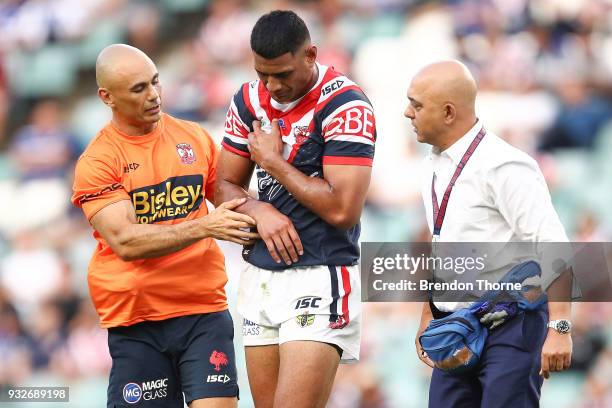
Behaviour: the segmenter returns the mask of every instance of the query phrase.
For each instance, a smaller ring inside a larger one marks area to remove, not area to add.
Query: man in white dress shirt
[[[537,163],[525,153],[511,146],[486,129],[475,115],[476,83],[467,68],[458,61],[443,61],[426,66],[413,78],[408,91],[409,104],[404,114],[412,123],[419,142],[432,145],[432,150],[425,162],[426,169],[423,184],[423,197],[433,240],[443,242],[528,242],[536,244],[544,242],[567,242],[566,234],[552,205],[549,192]],[[570,302],[550,302],[539,309],[518,314],[490,332],[476,370],[459,376],[434,367],[429,394],[429,407],[538,407],[543,378],[548,378],[550,372],[568,369],[571,360],[572,342],[569,332]],[[417,354],[423,362],[433,367],[432,363],[420,346],[418,338],[432,319],[445,316],[467,304],[456,302],[435,302],[424,303],[416,343]],[[559,299],[569,291],[569,276],[565,274],[560,278],[542,277],[550,299]]]

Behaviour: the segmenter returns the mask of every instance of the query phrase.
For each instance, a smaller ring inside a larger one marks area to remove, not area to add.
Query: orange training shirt
[[[132,200],[139,224],[153,223],[161,225],[170,225],[202,217],[208,214],[205,198],[211,201],[214,193],[215,171],[219,153],[211,137],[199,125],[163,114],[155,130],[143,136],[127,136],[109,124],[100,131],[81,156],[76,165],[72,202],[83,210],[89,220],[104,207],[122,200]],[[161,320],[179,316],[220,311],[228,309],[224,287],[227,281],[222,253],[213,238],[203,239],[177,252],[160,257],[126,262],[117,256],[98,232],[94,230],[94,236],[98,243],[88,267],[88,283],[91,296],[104,328],[130,325],[147,320]]]

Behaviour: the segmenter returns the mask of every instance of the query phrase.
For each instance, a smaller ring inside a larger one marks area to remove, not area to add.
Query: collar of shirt
[[[294,108],[302,99],[320,85],[322,81],[323,77],[327,70],[327,67],[322,65],[317,62],[315,62],[317,69],[318,78],[314,85],[310,88],[308,92],[298,99],[294,101],[286,103],[280,103],[272,98],[270,100],[271,106],[275,109],[284,112]]]
[[[440,156],[450,158],[455,165],[458,165],[469,146],[482,127],[483,126],[478,119],[474,126],[464,135],[444,151],[440,152],[437,147],[433,146],[431,150],[431,156]]]

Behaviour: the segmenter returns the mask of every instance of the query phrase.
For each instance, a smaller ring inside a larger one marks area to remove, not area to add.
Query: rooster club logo
[[[310,134],[308,131],[308,126],[296,126],[294,129],[294,135],[297,143],[300,144],[304,143],[308,138]]]
[[[196,160],[195,154],[192,147],[187,143],[180,143],[176,145],[177,152],[180,158],[182,163],[187,164],[191,164],[195,162]]]
[[[215,371],[219,372],[221,370],[221,366],[227,366],[228,364],[228,359],[226,354],[222,352],[214,350],[211,355],[209,359],[209,361],[214,367]]]

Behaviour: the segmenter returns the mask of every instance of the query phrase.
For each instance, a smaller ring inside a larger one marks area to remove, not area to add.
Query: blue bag
[[[444,318],[432,320],[426,329],[419,338],[421,346],[436,367],[445,371],[456,373],[461,373],[469,370],[478,364],[488,333],[486,327],[481,324],[471,308],[463,308]]]
[[[488,334],[488,328],[481,324],[476,314],[487,302],[494,302],[500,298],[510,298],[517,303],[520,311],[536,309],[548,300],[544,294],[534,301],[530,302],[522,296],[521,292],[517,291],[506,292],[494,291],[488,291],[479,300],[470,307],[461,309],[444,318],[432,320],[428,326],[418,338],[422,348],[437,368],[449,372],[459,374],[470,370],[477,365],[483,350]],[[540,265],[533,261],[528,261],[513,267],[499,282],[522,282],[527,278],[541,275]]]

